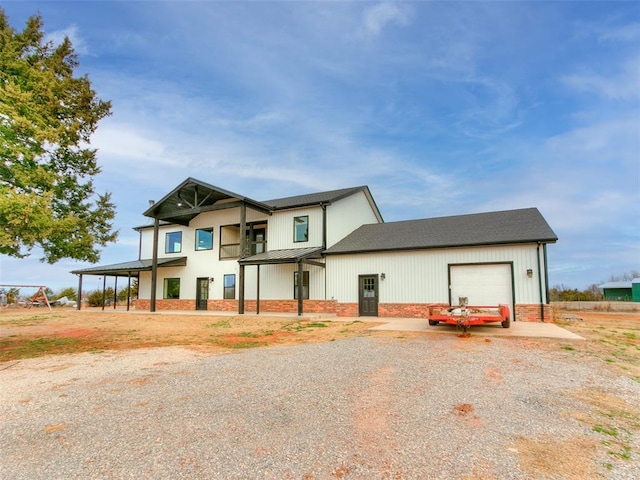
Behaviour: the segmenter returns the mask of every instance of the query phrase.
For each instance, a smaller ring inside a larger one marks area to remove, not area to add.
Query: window
[[[309,299],[309,271],[303,271],[303,299]],[[298,272],[294,272],[294,299],[298,299]]]
[[[196,229],[196,240],[195,249],[196,251],[201,250],[211,250],[213,247],[213,231],[212,227],[207,229]]]
[[[223,283],[224,292],[223,297],[225,299],[235,299],[235,274],[229,274],[225,275],[224,274]]]
[[[180,278],[164,278],[164,286],[163,299],[176,299],[180,298]]]
[[[181,244],[182,232],[171,232],[166,234],[165,249],[165,253],[177,253],[181,252]]]
[[[308,241],[308,216],[301,216],[297,217],[294,217],[294,242],[304,242]]]

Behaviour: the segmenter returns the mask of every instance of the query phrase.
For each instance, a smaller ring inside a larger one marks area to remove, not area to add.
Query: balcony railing
[[[241,249],[239,243],[235,243],[231,244],[224,244],[220,246],[220,260],[229,259],[235,259],[240,258]],[[267,244],[266,240],[261,242],[251,242],[250,249],[250,255],[255,255],[267,251]]]

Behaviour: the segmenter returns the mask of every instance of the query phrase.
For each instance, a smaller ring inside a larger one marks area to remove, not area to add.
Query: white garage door
[[[458,304],[458,297],[467,297],[469,305],[491,306],[501,304],[509,305],[512,320],[514,318],[511,268],[511,264],[484,264],[480,265],[464,265],[450,266],[451,290],[451,304]]]

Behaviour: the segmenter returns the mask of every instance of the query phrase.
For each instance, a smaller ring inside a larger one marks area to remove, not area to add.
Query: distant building
[[[598,287],[603,290],[604,300],[607,301],[627,301],[640,302],[640,278],[637,278],[631,281],[624,281],[608,282]]]

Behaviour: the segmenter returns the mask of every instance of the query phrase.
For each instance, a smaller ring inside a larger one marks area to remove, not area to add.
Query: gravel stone
[[[588,414],[594,407],[578,399],[584,388],[599,388],[637,405],[640,401],[640,384],[614,375],[594,360],[577,359],[562,351],[552,352],[530,347],[526,342],[513,339],[465,339],[444,336],[403,339],[364,337],[319,344],[246,350],[228,354],[205,354],[177,347],[45,357],[0,365],[0,479],[164,479],[189,478],[252,479],[408,479],[489,478],[522,480],[532,478],[523,465],[518,446],[518,439],[571,441],[578,436],[603,440],[590,426],[575,419],[576,410]],[[640,479],[640,461],[637,436],[632,436],[632,459],[616,461],[607,456],[596,459],[598,479]],[[550,471],[535,478],[564,478]]]

